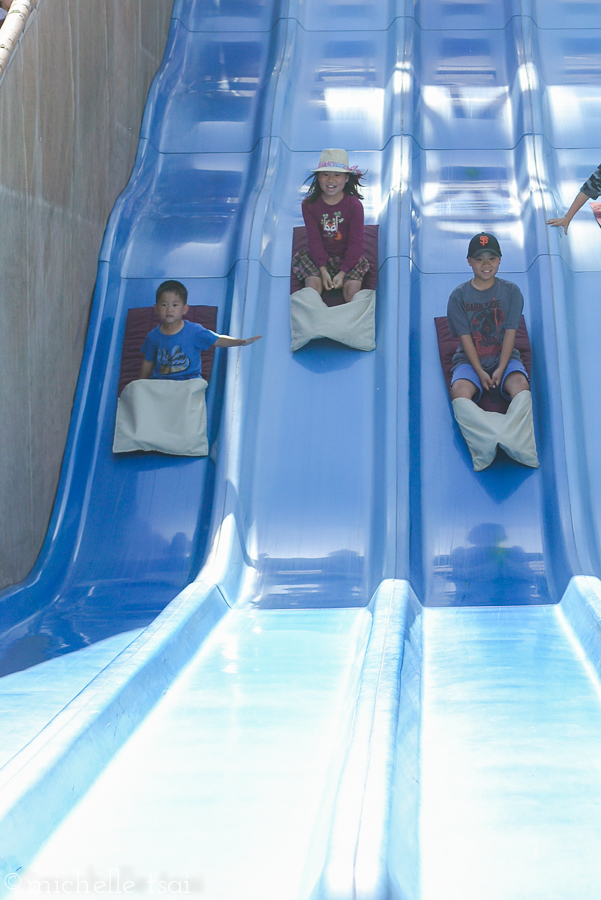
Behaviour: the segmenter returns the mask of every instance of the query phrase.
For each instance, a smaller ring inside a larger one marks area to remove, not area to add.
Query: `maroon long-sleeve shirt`
[[[327,205],[321,196],[313,203],[303,202],[302,208],[307,234],[309,254],[318,268],[325,266],[329,257],[334,256],[341,257],[340,271],[350,272],[356,265],[363,253],[364,247],[364,213],[361,201],[354,196],[346,195],[337,205]]]

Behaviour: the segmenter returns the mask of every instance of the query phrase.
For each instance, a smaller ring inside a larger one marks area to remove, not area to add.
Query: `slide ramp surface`
[[[130,827],[122,818],[92,864],[99,873],[118,844],[120,874],[159,880],[167,860],[174,880],[201,881],[211,896],[233,896],[244,883],[246,896],[294,896],[319,878],[336,787],[349,736],[374,607],[366,609],[394,554],[395,497],[385,486],[396,470],[398,259],[383,257],[378,290],[396,299],[379,312],[384,337],[377,353],[365,354],[325,342],[290,355],[288,299],[292,226],[301,223],[302,184],[323,147],[360,129],[352,144],[356,162],[371,173],[366,215],[395,240],[399,193],[392,185],[399,128],[393,73],[404,24],[391,4],[361,8],[345,22],[347,30],[331,40],[337,12],[309,2],[291,11],[286,3],[262,3],[213,6],[177,3],[165,63],[151,92],[135,174],[110,221],[102,253],[101,277],[68,458],[91,452],[81,505],[76,560],[108,564],[111,549],[126,566],[129,542],[138,545],[136,590],[146,603],[192,575],[204,558],[217,591],[201,580],[182,593],[181,608],[205,591],[208,627],[222,619],[205,645],[190,647],[183,629],[161,648],[171,683],[186,661],[189,666],[146,722],[168,711],[154,763],[148,758],[151,787],[134,779]],[[110,454],[119,355],[126,309],[148,304],[157,285],[168,276],[181,278],[189,286],[191,302],[218,304],[218,330],[238,334],[263,333],[263,341],[219,361],[209,397],[210,438],[215,451],[208,460],[116,459]],[[12,830],[4,862],[13,871],[92,780],[90,763],[72,749],[68,733],[85,717],[87,732],[76,732],[100,765],[107,732],[99,732],[107,695],[178,616],[173,604],[143,633],[130,628],[125,650],[37,736],[8,765],[5,777],[23,781],[37,768],[30,791],[55,791],[54,812]],[[164,676],[138,679],[136,706],[115,695],[110,757],[137,716],[141,719]],[[157,794],[155,762],[160,757],[166,794],[188,796],[190,782],[198,782],[207,815],[202,835],[191,803],[189,820]],[[121,520],[117,536],[103,533],[107,508],[116,523],[121,506],[130,516],[137,484],[148,506],[136,512],[137,537]],[[153,555],[150,532],[166,539],[164,565],[171,565],[172,581],[144,569],[145,554]],[[119,599],[105,582],[103,597],[115,600],[111,625],[121,635]],[[123,757],[115,756],[105,773],[123,788]],[[231,867],[227,843],[234,839],[249,866]],[[42,561],[30,584],[21,587],[28,599],[50,563]],[[78,787],[67,796],[56,787],[78,769]],[[223,792],[237,799],[237,836]],[[143,813],[139,791],[154,795],[153,810]],[[100,811],[82,814],[108,835]],[[257,809],[263,801],[267,835],[257,826]],[[69,844],[76,854],[87,843],[87,831]],[[247,128],[237,127],[243,96]],[[222,770],[222,788],[206,774]],[[126,620],[128,591],[124,583],[122,620]],[[143,838],[144,820],[159,827]],[[173,835],[167,855],[160,833]],[[91,624],[87,643],[101,643]],[[75,668],[76,647],[63,655]],[[65,748],[63,759],[49,747],[53,742]],[[351,88],[351,102],[333,92]],[[44,861],[34,861],[32,871],[47,871]],[[382,197],[381,176],[389,183]]]
[[[264,341],[231,357],[215,395],[214,434],[220,434],[214,494],[207,486],[209,461],[193,461],[214,514],[194,517],[182,476],[182,520],[188,512],[196,562],[211,548],[207,568],[219,585],[221,620],[158,704],[33,861],[29,875],[82,872],[144,884],[186,884],[212,897],[534,897],[595,896],[601,782],[592,758],[599,745],[598,631],[599,595],[596,567],[593,494],[596,432],[584,414],[581,364],[567,353],[568,335],[593,366],[590,307],[565,295],[564,283],[587,295],[576,250],[543,226],[558,188],[546,169],[563,159],[553,124],[551,57],[579,45],[592,26],[583,7],[570,31],[569,4],[425,3],[351,7],[342,32],[335,4],[255,5],[259,24],[241,23],[237,3],[208,19],[205,4],[178,4],[166,64],[149,106],[135,198],[126,194],[104,244],[123,305],[145,305],[149,287],[168,275],[197,280],[197,297],[219,296],[223,330],[265,333]],[[477,476],[453,420],[438,361],[432,317],[444,314],[448,292],[470,272],[462,263],[469,237],[483,227],[498,234],[504,254],[501,274],[521,285],[534,352],[533,391],[541,470],[525,471],[502,459]],[[287,300],[291,226],[299,223],[300,184],[322,146],[346,146],[369,173],[366,219],[381,224],[378,350],[366,355],[323,344],[289,354]],[[182,128],[197,105],[184,75],[167,83],[184,58],[209,67],[203,77],[237,95],[246,83],[227,76],[228,44],[251,31],[270,65],[261,72],[252,128],[225,128],[231,151],[203,107],[202,124]],[[395,656],[376,644],[378,615],[384,609],[400,643]],[[413,585],[397,603],[405,612],[394,619],[394,593],[375,592],[383,578]],[[596,164],[584,139],[573,152],[585,178]],[[205,208],[201,191],[222,183],[224,193]],[[363,716],[369,679],[376,685],[373,715]],[[150,491],[170,490],[161,466]],[[118,356],[120,334],[106,325],[107,341]],[[105,400],[105,445],[112,426]],[[591,216],[588,240],[599,238]]]
[[[281,41],[276,4],[229,4],[237,15],[225,17],[229,40],[219,42],[212,5],[184,4],[174,18],[165,59],[151,89],[134,172],[111,217],[103,245],[91,321],[55,509],[40,559],[27,581],[2,593],[0,600],[2,638],[0,705],[10,738],[2,746],[2,762],[6,762],[132,641],[197,573],[206,553],[214,490],[216,449],[210,459],[180,459],[156,454],[116,456],[111,453],[122,342],[128,308],[151,305],[157,285],[175,273],[188,283],[191,303],[218,306],[217,330],[229,331],[238,238],[244,247],[245,234],[240,234],[241,208],[253,202],[255,169],[264,152],[264,111],[270,109],[274,69]],[[217,448],[227,361],[218,354],[208,397],[209,439]],[[205,33],[202,51],[195,57],[187,44],[188,28]],[[224,125],[225,154],[206,152]],[[196,115],[182,127],[180,106],[191,102]],[[226,78],[235,58],[235,81],[230,88]],[[30,714],[25,721],[19,713],[19,704],[26,701]]]
[[[463,5],[421,4],[416,15],[414,39],[415,80],[413,116],[414,254],[412,351],[418,365],[412,391],[414,418],[412,461],[422,474],[412,485],[412,521],[420,521],[412,542],[411,581],[422,603],[418,702],[412,669],[407,669],[407,695],[399,706],[411,728],[399,729],[387,858],[392,897],[595,897],[600,874],[596,859],[601,791],[598,767],[586,748],[599,747],[598,580],[579,578],[580,573],[599,576],[588,468],[598,445],[586,407],[574,359],[596,368],[592,350],[567,338],[575,317],[590,334],[593,318],[566,286],[581,283],[565,244],[558,260],[558,235],[543,224],[556,213],[558,159],[566,139],[584,174],[564,189],[558,206],[565,209],[596,162],[584,162],[592,136],[557,128],[556,97],[569,94],[567,70],[577,86],[568,101],[576,118],[583,96],[600,96],[589,80],[592,72],[591,7],[536,3]],[[533,346],[532,392],[541,469],[528,471],[499,458],[489,470],[474,476],[467,448],[453,419],[440,371],[432,318],[443,313],[450,290],[470,274],[463,261],[470,236],[483,229],[497,234],[504,254],[499,275],[519,283],[525,298],[525,315]],[[590,246],[599,238],[592,215],[588,216]]]

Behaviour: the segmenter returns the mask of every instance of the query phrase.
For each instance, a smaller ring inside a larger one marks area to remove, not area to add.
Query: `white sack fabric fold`
[[[337,341],[355,349],[370,351],[375,349],[375,290],[360,290],[350,302],[334,307],[327,307],[316,290],[306,287],[290,295],[291,350],[296,351],[313,339],[328,338]]]
[[[156,451],[172,455],[191,456],[208,456],[207,425],[205,394],[207,383],[203,378],[193,378],[188,380],[145,379],[133,381],[125,387],[118,402],[113,448],[114,453],[130,452],[135,450]]]
[[[480,471],[488,467],[495,458],[498,446],[512,458],[521,464],[535,468],[539,466],[533,426],[532,407],[532,397],[530,391],[521,391],[511,402],[506,414],[481,410],[473,401],[466,398],[457,398],[452,401],[454,414],[470,451],[475,471]]]

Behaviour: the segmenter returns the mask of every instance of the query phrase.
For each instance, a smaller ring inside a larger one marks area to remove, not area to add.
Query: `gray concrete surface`
[[[0,85],[0,358],[3,367],[0,382],[0,588],[18,582],[28,573],[41,548],[52,509],[84,343],[103,232],[114,201],[127,182],[134,162],[145,99],[165,48],[173,0],[40,0]]]

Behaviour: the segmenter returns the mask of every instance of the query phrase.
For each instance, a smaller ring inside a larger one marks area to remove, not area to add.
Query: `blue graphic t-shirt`
[[[158,326],[149,333],[142,346],[141,351],[147,361],[154,362],[151,378],[187,379],[201,376],[201,351],[210,349],[220,336],[198,324],[184,320],[184,327],[176,335],[169,335],[163,334]]]

